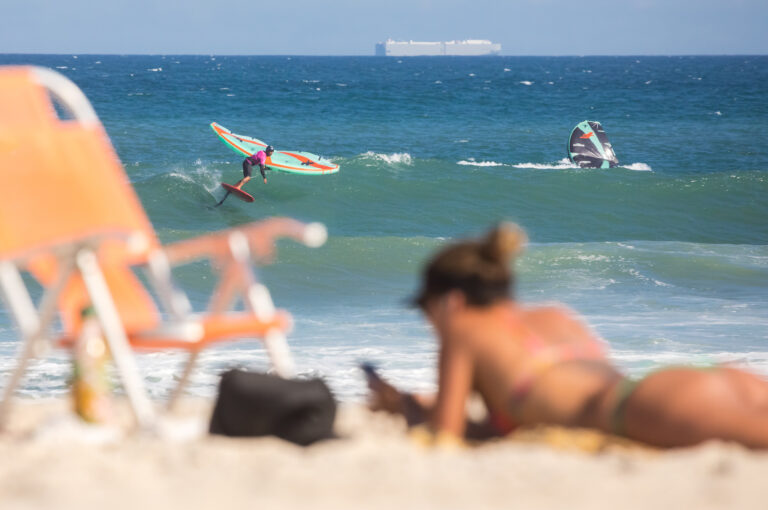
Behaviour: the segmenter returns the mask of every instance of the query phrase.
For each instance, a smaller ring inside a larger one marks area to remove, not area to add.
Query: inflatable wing
[[[571,133],[568,146],[568,152],[570,160],[575,164],[583,168],[611,168],[620,165],[604,130],[599,122],[593,121],[583,121],[574,128]]]

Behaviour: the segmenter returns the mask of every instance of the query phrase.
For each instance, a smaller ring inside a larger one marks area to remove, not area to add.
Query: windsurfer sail
[[[572,162],[583,168],[612,168],[620,165],[604,130],[599,122],[593,121],[583,121],[576,126],[572,131],[569,139],[568,150],[569,157]]]

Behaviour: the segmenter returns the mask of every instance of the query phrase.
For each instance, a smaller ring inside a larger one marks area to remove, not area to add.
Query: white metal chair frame
[[[126,333],[97,256],[97,249],[104,240],[118,238],[129,244],[137,238],[137,233],[117,232],[76,239],[54,246],[40,247],[39,252],[0,261],[0,290],[21,333],[18,363],[5,386],[0,403],[0,427],[9,415],[12,398],[31,360],[46,354],[57,335],[51,331],[56,318],[57,302],[67,282],[77,274],[81,276],[108,345],[139,428],[150,429],[156,424],[156,413],[148,396]],[[171,266],[203,258],[210,258],[219,272],[220,282],[214,291],[207,308],[207,313],[223,313],[239,296],[247,310],[261,320],[268,321],[274,317],[276,310],[268,289],[258,281],[253,268],[254,257],[270,255],[277,237],[290,237],[311,247],[322,246],[327,236],[322,224],[305,224],[285,218],[275,218],[227,230],[201,238],[176,243],[155,251],[148,257],[146,268],[161,307],[171,317],[161,328],[166,332],[172,329],[174,336],[193,343],[201,339],[203,333],[186,295],[174,286],[171,277]],[[98,123],[98,119],[88,101],[77,86],[62,75],[47,69],[35,68],[35,74],[41,84],[71,112],[76,121],[86,124]],[[59,270],[55,283],[45,288],[37,307],[21,276],[26,260],[40,253],[55,254]],[[264,342],[275,372],[284,377],[293,376],[294,368],[284,330],[274,329],[267,332]],[[200,350],[192,349],[180,380],[171,394],[168,405],[172,407],[186,385]]]

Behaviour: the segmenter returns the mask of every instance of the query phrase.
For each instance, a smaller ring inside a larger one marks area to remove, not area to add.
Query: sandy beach
[[[0,505],[3,509],[188,508],[279,508],[283,509],[394,508],[455,509],[472,508],[546,508],[597,509],[698,508],[763,509],[768,498],[768,453],[755,453],[738,446],[715,442],[688,449],[656,451],[616,441],[587,431],[566,431],[561,429],[523,430],[509,438],[467,448],[426,449],[407,435],[403,421],[385,414],[371,412],[356,403],[341,406],[336,420],[338,438],[302,448],[275,438],[234,439],[195,434],[205,429],[212,403],[200,400],[185,402],[174,424],[162,438],[133,433],[120,438],[81,433],[69,413],[67,400],[39,401],[18,401],[8,429],[0,438]]]

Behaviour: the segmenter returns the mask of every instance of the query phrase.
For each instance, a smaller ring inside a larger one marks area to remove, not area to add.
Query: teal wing
[[[335,173],[339,171],[339,166],[312,153],[299,151],[276,151],[268,160],[268,165],[272,168],[276,170],[305,175],[319,175]]]
[[[305,175],[321,175],[339,172],[339,166],[315,154],[301,151],[277,151],[267,159],[267,166],[272,170]],[[225,144],[237,153],[245,157],[265,148],[267,144],[258,139],[233,133],[219,124],[212,122],[211,127]]]
[[[245,157],[250,156],[259,151],[265,148],[267,144],[257,139],[250,137],[233,133],[217,123],[213,122],[211,127],[215,133],[219,136],[221,140],[235,152]]]

